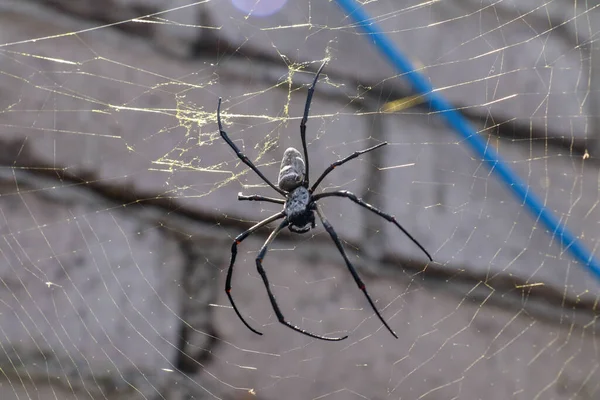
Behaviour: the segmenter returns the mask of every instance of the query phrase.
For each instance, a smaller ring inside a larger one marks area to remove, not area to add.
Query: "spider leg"
[[[247,196],[242,194],[243,193],[238,193],[238,200],[240,201],[244,200],[255,201],[264,201],[279,204],[285,204],[285,200],[281,199],[272,198],[266,197],[259,195],[251,195]]]
[[[318,205],[316,208],[317,213],[323,224],[342,256],[348,268],[360,290],[362,290],[370,305],[382,323],[395,338],[399,338],[390,327],[379,312],[367,291],[364,283],[358,275],[358,274],[348,258],[339,239],[337,234],[332,226],[323,214]]]
[[[266,254],[269,245],[274,239],[279,232],[289,224],[286,218],[270,235],[260,250],[256,260],[257,269],[263,280],[271,303],[274,311],[280,323],[281,323],[298,332],[313,338],[329,341],[339,341],[347,338],[347,336],[336,338],[322,336],[313,334],[287,322],[284,317],[271,290],[269,282],[265,271],[262,265],[262,262]]]
[[[219,98],[217,112],[217,119],[220,135],[235,152],[239,159],[249,167],[266,183],[283,196],[287,195],[285,192],[276,186],[267,178],[266,178],[247,156],[242,153],[239,149],[229,138],[227,134],[223,129],[220,114],[221,102],[221,98]]]
[[[312,186],[309,191],[312,193],[326,176],[337,167],[342,165],[351,160],[358,157],[360,155],[371,151],[388,144],[386,141],[377,145],[367,149],[359,151],[356,151],[350,155],[341,160],[339,160],[331,164],[321,175],[315,182]]]
[[[233,242],[231,249],[231,257],[226,280],[225,290],[227,295],[234,310],[240,319],[246,326],[249,330],[259,335],[263,335],[261,333],[250,326],[242,316],[235,303],[231,295],[231,283],[233,271],[233,265],[234,265],[237,253],[237,246],[246,238],[256,230],[272,222],[285,216],[283,212],[280,212],[258,223],[236,237]]]
[[[313,82],[311,86],[308,90],[304,113],[301,122],[300,126],[301,138],[304,154],[305,164],[305,177],[304,186],[308,188],[309,180],[309,161],[306,140],[306,124],[308,117],[310,107],[316,83],[322,70],[327,62],[327,59],[321,66],[317,72]]]
[[[358,198],[355,194],[345,190],[339,190],[341,191],[319,193],[313,196],[313,201],[316,201],[322,198],[335,196],[338,197],[345,197],[362,206],[382,217],[390,222],[394,223],[402,232],[426,254],[430,261],[433,261],[432,257],[423,246],[398,223],[395,217],[382,211]]]

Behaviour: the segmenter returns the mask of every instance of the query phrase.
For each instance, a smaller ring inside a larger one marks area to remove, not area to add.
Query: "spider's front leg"
[[[373,310],[383,324],[396,339],[399,337],[396,334],[387,323],[376,307],[366,289],[364,282],[362,281],[354,267],[348,258],[345,252],[337,234],[332,226],[325,217],[317,205],[316,211],[326,230],[329,234],[342,256],[359,289],[363,292]]]
[[[384,212],[359,198],[353,193],[346,190],[339,190],[341,191],[327,192],[320,193],[313,196],[313,201],[316,201],[322,198],[329,197],[344,197],[382,217],[395,225],[415,244],[419,247],[424,254],[428,257],[431,262],[433,259],[429,253],[405,228],[400,225],[394,216]]]
[[[227,295],[234,310],[239,318],[249,330],[259,335],[263,334],[256,330],[249,325],[242,316],[235,303],[231,294],[231,284],[234,264],[236,259],[237,251],[237,246],[246,238],[258,229],[276,220],[283,218],[285,215],[282,211],[258,223],[236,237],[232,243],[230,264],[228,270],[226,281],[225,290]]]
[[[298,332],[313,338],[329,341],[338,341],[348,338],[346,336],[335,338],[322,336],[311,333],[287,322],[284,317],[272,292],[270,286],[270,284],[265,271],[262,265],[262,262],[267,252],[269,246],[279,232],[289,224],[288,220],[286,219],[279,225],[277,229],[272,232],[260,250],[256,260],[257,269],[265,285],[269,299],[272,305],[274,311],[280,323]]]

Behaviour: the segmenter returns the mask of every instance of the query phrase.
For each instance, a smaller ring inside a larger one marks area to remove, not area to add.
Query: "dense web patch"
[[[175,399],[179,398],[260,399],[474,399],[596,399],[600,394],[598,303],[600,286],[543,225],[505,188],[483,160],[474,155],[370,44],[370,40],[334,2],[214,0],[180,5],[112,4],[103,12],[81,1],[81,9],[58,1],[52,10],[35,2],[4,6],[0,18],[0,304],[0,397],[4,399]],[[600,87],[600,6],[583,2],[414,2],[404,4],[385,0],[360,3],[417,67],[542,199],[545,205],[598,257],[600,245],[599,121]],[[237,200],[239,195],[279,196],[238,158],[219,134],[216,110],[221,96],[221,119],[230,139],[275,183],[285,149],[301,149],[300,126],[308,87],[326,59],[312,103],[306,134],[312,181],[333,162],[386,141],[390,145],[363,154],[327,175],[317,191],[347,190],[392,215],[432,253],[433,263],[392,225],[344,198],[323,199],[323,212],[334,227],[376,306],[399,339],[393,338],[364,298],[322,225],[301,236],[283,230],[272,243],[263,263],[283,314],[305,331],[349,339],[336,343],[316,341],[279,325],[254,264],[261,247],[277,223],[258,230],[237,246],[235,297],[245,319],[265,335],[253,335],[237,318],[224,290],[231,245],[237,235],[282,209],[280,204]]]

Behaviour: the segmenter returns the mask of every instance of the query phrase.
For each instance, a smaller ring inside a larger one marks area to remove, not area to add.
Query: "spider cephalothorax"
[[[303,186],[299,186],[290,192],[284,206],[284,212],[289,223],[289,230],[296,233],[305,233],[316,226],[314,212],[315,208],[314,203],[311,203],[311,197],[308,190]]]
[[[363,293],[376,315],[393,336],[398,337],[383,318],[369,295],[363,282],[348,258],[334,229],[325,217],[317,204],[317,200],[328,197],[341,197],[346,198],[393,223],[405,234],[432,260],[429,254],[397,221],[395,217],[384,212],[365,202],[349,191],[342,190],[313,194],[320,182],[335,168],[365,153],[386,145],[386,141],[363,151],[357,151],[346,157],[331,164],[317,179],[309,189],[309,162],[306,141],[306,123],[315,86],[325,62],[318,70],[308,93],[303,117],[300,124],[301,139],[305,158],[295,148],[288,148],[285,152],[282,160],[277,187],[251,162],[229,138],[222,126],[220,115],[221,99],[219,99],[217,110],[217,119],[220,135],[235,152],[239,159],[249,167],[267,184],[286,199],[273,198],[257,195],[238,195],[238,200],[264,201],[284,205],[282,211],[258,223],[236,237],[232,244],[230,264],[228,270],[225,290],[234,310],[246,327],[258,335],[263,335],[248,324],[239,311],[231,295],[231,283],[234,265],[237,253],[237,246],[246,238],[258,229],[274,221],[284,219],[270,235],[260,250],[256,259],[256,266],[266,288],[269,299],[279,322],[296,331],[314,338],[331,341],[338,341],[348,337],[326,337],[308,332],[286,321],[273,294],[262,262],[269,246],[279,232],[286,227],[296,233],[304,233],[315,227],[315,211],[341,254],[358,287]]]

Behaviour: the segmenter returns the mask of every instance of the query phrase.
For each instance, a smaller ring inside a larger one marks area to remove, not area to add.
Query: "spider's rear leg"
[[[285,196],[285,192],[276,186],[266,177],[262,173],[254,164],[230,139],[227,134],[223,129],[221,120],[221,116],[220,112],[221,108],[221,97],[218,101],[217,114],[217,120],[219,131],[221,136],[226,142],[234,151],[240,160],[249,167],[266,183],[283,196]]]
[[[314,191],[325,177],[332,171],[336,168],[357,157],[365,153],[372,151],[388,144],[387,142],[383,142],[366,150],[356,151],[343,159],[334,162],[327,168],[324,171],[321,175],[315,182],[309,190],[310,193],[313,193]]]
[[[342,256],[357,285],[363,292],[373,310],[383,324],[394,337],[399,338],[390,327],[379,312],[367,291],[364,283],[359,276],[357,272],[348,258],[339,239],[337,234],[332,226],[325,217],[318,206],[316,208],[317,213],[323,224]]]
[[[234,310],[239,318],[249,330],[259,335],[263,334],[256,330],[249,325],[242,316],[235,303],[231,294],[231,284],[234,264],[236,259],[237,251],[237,246],[245,239],[258,229],[274,221],[282,218],[285,216],[283,212],[280,212],[258,223],[236,237],[232,243],[230,264],[228,270],[226,281],[225,290],[227,295]]]
[[[257,269],[262,278],[266,288],[268,296],[279,322],[292,329],[298,332],[313,338],[329,341],[339,341],[347,338],[347,336],[336,338],[322,336],[311,333],[287,322],[284,317],[272,292],[270,286],[266,273],[262,265],[262,261],[266,255],[269,245],[280,231],[286,227],[289,223],[286,219],[279,225],[277,229],[272,232],[260,250],[256,260]]]
[[[306,140],[306,123],[308,119],[309,112],[312,99],[316,84],[318,80],[320,74],[326,64],[328,60],[325,60],[317,72],[311,86],[308,90],[303,117],[300,124],[301,138],[303,149],[306,166],[304,184],[307,188],[309,183],[309,161]]]

